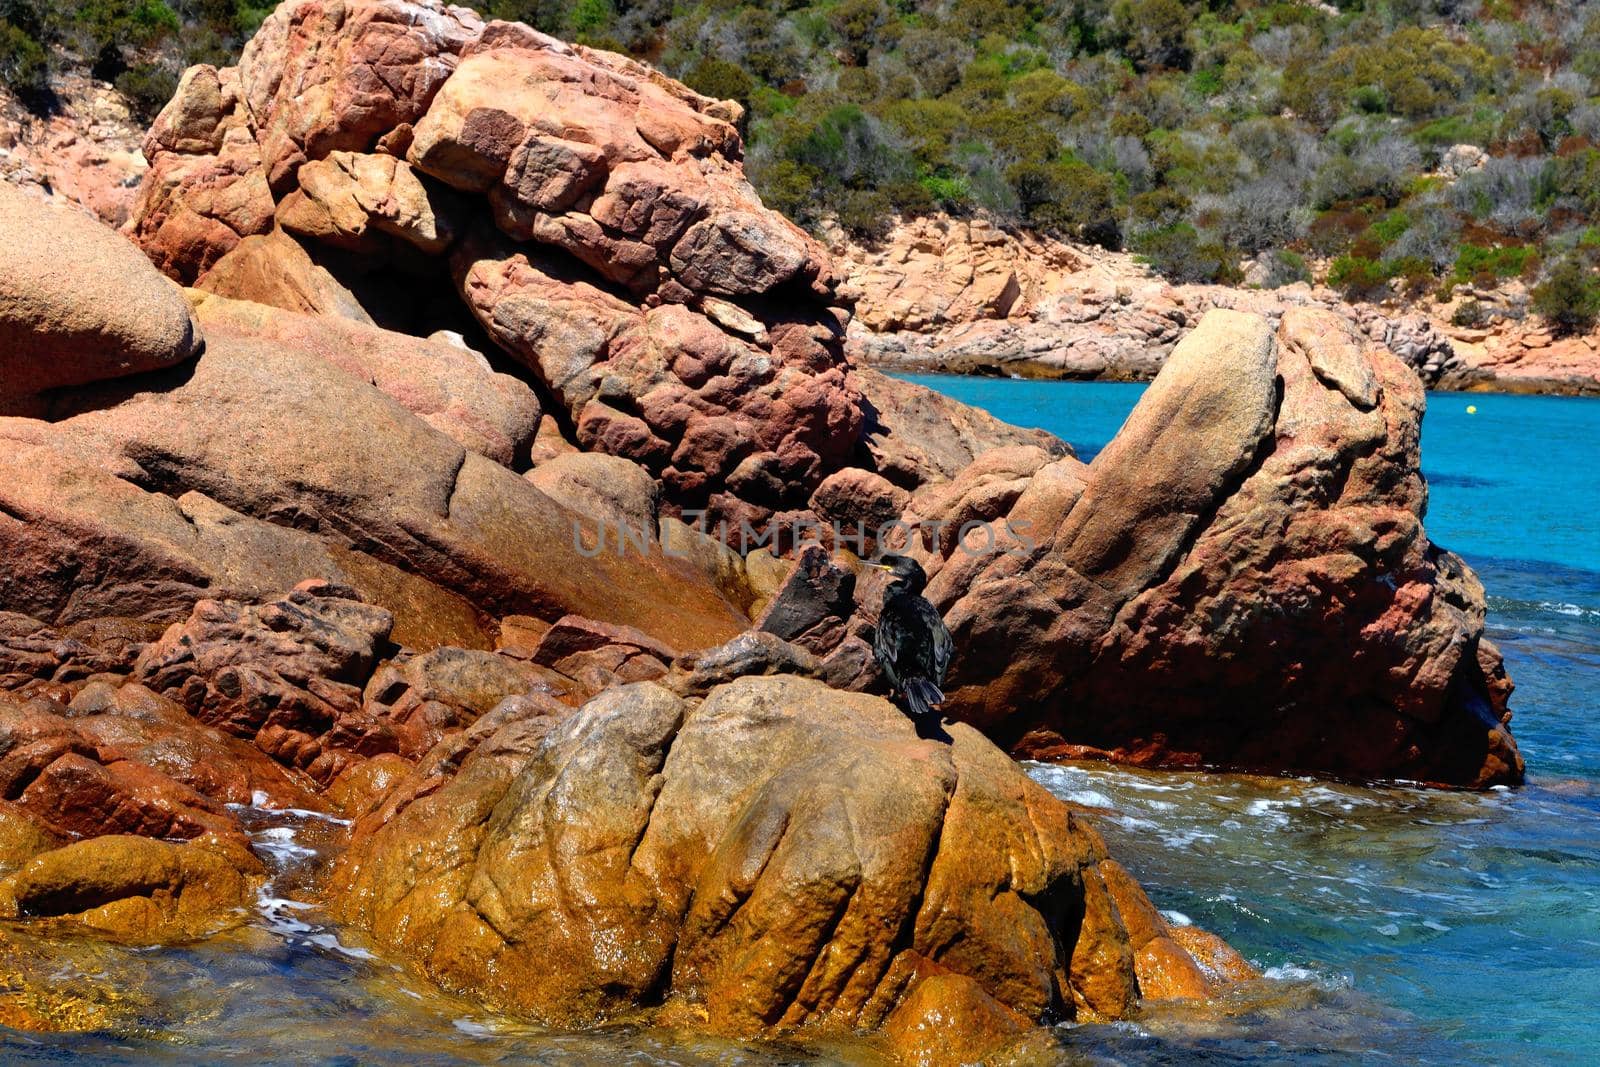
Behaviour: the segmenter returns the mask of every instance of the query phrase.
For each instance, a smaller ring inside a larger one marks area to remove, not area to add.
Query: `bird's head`
[[[917,561],[907,556],[888,554],[869,564],[892,575],[890,590],[920,593],[925,587],[928,581],[925,571]]]

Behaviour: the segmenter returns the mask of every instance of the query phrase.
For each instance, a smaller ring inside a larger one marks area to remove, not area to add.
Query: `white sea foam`
[[[257,847],[275,861],[281,864],[286,864],[314,857],[317,851],[299,843],[292,827],[282,826],[266,828],[255,832],[252,838]]]
[[[1329,975],[1299,964],[1287,963],[1266,968],[1262,972],[1263,977],[1270,980],[1279,981],[1312,983],[1325,989],[1344,989],[1352,987],[1352,979],[1347,975]]]
[[[1062,799],[1082,806],[1109,809],[1113,809],[1115,805],[1111,798],[1101,792],[1091,789],[1064,791],[1058,794]]]

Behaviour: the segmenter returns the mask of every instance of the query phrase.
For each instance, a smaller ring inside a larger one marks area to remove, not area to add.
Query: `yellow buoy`
[[[1475,405],[1471,405],[1469,404],[1466,408],[1466,412],[1469,414],[1476,414],[1478,409]]]

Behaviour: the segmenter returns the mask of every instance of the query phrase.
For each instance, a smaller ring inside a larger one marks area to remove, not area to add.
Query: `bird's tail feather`
[[[926,678],[910,678],[905,682],[904,691],[909,711],[913,715],[919,717],[933,714],[933,710],[945,701],[945,696],[938,686]]]

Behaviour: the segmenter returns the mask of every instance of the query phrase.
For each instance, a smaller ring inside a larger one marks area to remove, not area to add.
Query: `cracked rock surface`
[[[949,540],[928,552],[931,596],[956,636],[950,709],[990,730],[1020,753],[1043,757],[1105,756],[1142,764],[1227,767],[1274,772],[1321,770],[1367,778],[1398,778],[1479,787],[1521,781],[1524,765],[1507,728],[1509,687],[1497,648],[1483,635],[1484,594],[1462,560],[1428,541],[1421,524],[1427,497],[1417,458],[1424,389],[1408,368],[1328,312],[1294,309],[1277,326],[1246,312],[1213,312],[1181,343],[1112,443],[1088,467],[1036,451],[1002,450],[910,506],[925,517],[1008,519],[1032,541],[1008,540],[1005,554],[977,555]]]
[[[443,771],[432,756],[355,826],[353,843],[333,881],[342,916],[413,959],[441,986],[488,997],[497,1006],[566,1025],[606,1018],[643,1004],[666,1004],[721,1032],[757,1036],[816,1026],[842,1032],[877,1029],[930,973],[959,975],[1022,1019],[1120,1017],[1136,1000],[1140,982],[1129,933],[1099,871],[1106,855],[1098,837],[975,730],[957,725],[953,745],[918,740],[911,723],[882,698],[837,692],[814,680],[782,676],[738,679],[693,702],[649,682],[606,691],[564,721],[522,718],[483,736],[463,759],[456,745]]]

